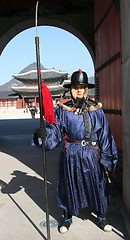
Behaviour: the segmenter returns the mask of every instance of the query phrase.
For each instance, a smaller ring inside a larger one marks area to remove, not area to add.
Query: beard
[[[86,101],[86,95],[87,97],[86,92],[87,88],[85,89],[85,93],[83,97],[82,98],[76,97],[75,89],[73,87],[70,92],[71,96],[71,97],[73,100],[76,108],[80,108],[84,109]]]
[[[78,98],[78,96],[75,100],[74,98],[75,107],[77,108],[81,108],[84,104],[85,100],[83,96],[83,98]]]

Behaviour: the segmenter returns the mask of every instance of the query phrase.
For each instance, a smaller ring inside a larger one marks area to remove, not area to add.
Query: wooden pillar
[[[35,98],[35,107],[37,107],[36,104],[36,95]]]
[[[62,104],[63,99],[61,94],[60,101]]]
[[[8,98],[7,100],[7,110],[8,108]]]
[[[22,98],[22,108],[26,107],[25,106],[25,101],[23,96]]]

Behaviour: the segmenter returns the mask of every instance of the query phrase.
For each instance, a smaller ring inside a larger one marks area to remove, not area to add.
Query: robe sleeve
[[[50,124],[46,123],[46,125],[47,139],[45,141],[45,149],[48,150],[54,149],[61,141],[62,143],[63,138],[65,134],[65,130],[64,117],[63,108],[62,110],[59,106],[58,110],[57,108],[55,112],[56,125],[54,124]]]
[[[100,160],[101,164],[103,164],[108,170],[108,171],[112,172],[114,170],[117,163],[118,158],[117,154],[117,150],[115,142],[110,129],[108,122],[102,109],[101,110],[101,114],[100,116],[102,127],[99,132],[99,137],[98,135],[99,141],[100,151]]]

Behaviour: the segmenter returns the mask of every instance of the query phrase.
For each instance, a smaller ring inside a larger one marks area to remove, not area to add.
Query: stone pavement
[[[13,110],[7,110],[3,111],[5,110],[0,110],[0,119],[30,119],[31,117],[31,113],[28,109],[28,112],[26,112],[26,109],[19,109],[15,110],[15,109]],[[39,118],[39,111],[38,114],[35,114],[35,118]]]
[[[0,240],[36,240],[47,239],[46,228],[42,223],[46,221],[43,183],[42,170],[41,149],[31,147],[31,137],[33,131],[38,124],[39,119],[37,114],[36,119],[31,119],[31,115],[19,112],[19,114],[15,113],[0,114],[0,190],[0,214],[1,218],[0,229]],[[126,223],[121,212],[123,212],[123,203],[120,189],[113,183],[112,186],[112,204],[108,212],[108,216],[109,222],[112,226],[112,232],[106,233],[97,227],[96,217],[94,213],[90,213],[86,208],[82,210],[79,217],[73,217],[73,223],[70,229],[70,231],[65,234],[60,234],[57,229],[57,226],[50,228],[51,240],[60,240],[64,239],[71,240],[106,240],[110,239],[115,240],[123,240],[121,239],[129,240],[128,234],[126,228]],[[56,176],[59,151],[61,147],[60,146],[55,149],[46,153],[47,165],[48,186],[49,208],[50,219],[60,222],[62,212],[56,205],[55,198]]]

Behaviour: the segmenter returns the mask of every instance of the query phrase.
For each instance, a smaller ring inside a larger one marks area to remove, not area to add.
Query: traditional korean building
[[[0,91],[0,110],[5,111],[9,109],[14,110],[20,107],[17,105],[19,101],[22,101],[17,99],[19,99],[19,95],[18,94],[13,92],[14,91]]]
[[[20,103],[16,105],[20,108],[32,107],[31,106],[39,107],[38,87],[37,72],[37,70],[30,70],[30,71],[13,75],[13,77],[19,81],[20,81],[25,85],[18,87],[12,87],[12,90],[18,94],[21,97],[22,101],[22,105],[21,107],[21,102],[19,99]],[[64,94],[65,89],[63,86],[63,84],[64,80],[68,79],[68,73],[66,72],[58,71],[54,69],[42,69],[41,72],[43,78],[51,93],[53,100],[54,105],[61,99],[63,94]]]
[[[7,110],[24,109],[26,108],[35,106],[37,109],[39,106],[38,85],[37,75],[37,71],[36,69],[32,69],[30,70],[25,70],[25,72],[22,72],[18,74],[14,74],[13,77],[18,81],[18,85],[15,80],[15,86],[11,86],[11,91],[0,90],[0,110]],[[70,82],[70,74],[69,76],[67,72],[58,71],[54,69],[47,69],[42,66],[41,74],[51,93],[53,101],[54,107],[59,101],[63,103],[67,101],[70,97],[70,93],[68,88],[68,91],[67,90],[67,89],[63,87]],[[89,96],[94,99],[95,93],[95,89],[89,89]],[[30,67],[35,67],[33,63]]]

